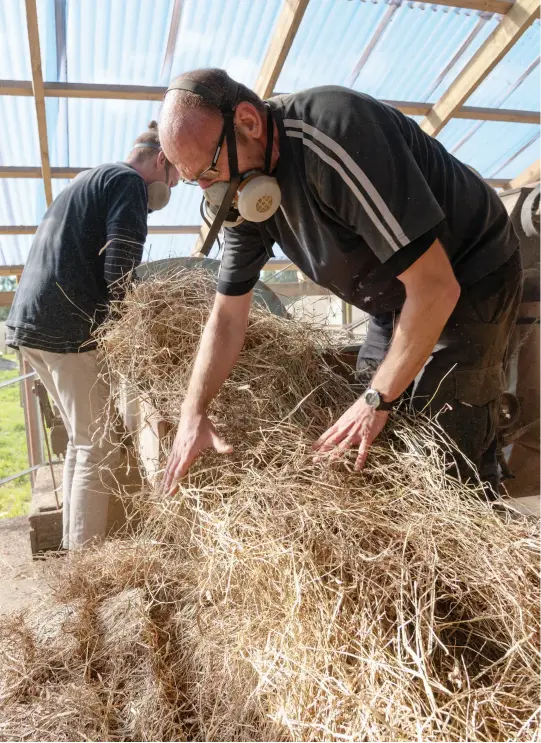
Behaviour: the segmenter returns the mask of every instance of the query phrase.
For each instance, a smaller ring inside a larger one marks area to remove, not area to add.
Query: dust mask
[[[163,209],[169,202],[171,195],[171,190],[168,184],[169,176],[169,170],[170,164],[166,159],[165,164],[165,181],[154,181],[147,185],[147,196],[149,213]],[[134,149],[141,148],[150,148],[155,149],[161,152],[162,150],[161,146],[152,142],[143,142],[135,145]]]
[[[264,167],[262,170],[253,170],[243,174],[239,173],[234,122],[235,107],[238,95],[238,83],[229,79],[226,94],[220,95],[203,84],[187,79],[182,79],[173,83],[166,93],[173,89],[188,91],[200,96],[213,105],[221,112],[224,121],[219,147],[225,138],[227,145],[230,180],[226,182],[216,182],[204,191],[201,211],[210,228],[200,251],[207,255],[222,226],[236,226],[244,220],[259,223],[271,218],[279,208],[281,199],[280,188],[276,179],[270,175],[273,142],[274,124],[270,107],[266,103],[267,121],[267,136]]]
[[[169,202],[171,194],[171,190],[167,183],[159,181],[148,184],[147,188],[148,208],[152,211],[162,210]]]

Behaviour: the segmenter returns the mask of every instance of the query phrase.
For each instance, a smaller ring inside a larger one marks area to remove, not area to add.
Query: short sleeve
[[[142,178],[134,172],[116,174],[107,185],[107,237],[108,241],[116,239],[141,245],[141,253],[147,234],[147,214],[148,210],[146,186]]]
[[[252,290],[259,278],[260,272],[269,258],[268,252],[259,227],[253,223],[245,222],[236,227],[224,229],[225,243],[218,279],[217,290],[220,294],[235,296],[243,295]]]
[[[363,238],[381,263],[385,263],[404,247],[413,243],[436,227],[444,218],[443,212],[412,153],[400,126],[381,104],[373,102],[375,120],[367,120],[366,101],[362,104],[352,95],[338,117],[336,113],[322,114],[316,127],[299,122],[304,145],[311,151],[309,180],[323,209],[339,220],[343,225]]]

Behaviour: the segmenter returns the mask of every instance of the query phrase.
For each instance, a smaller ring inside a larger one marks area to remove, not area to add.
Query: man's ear
[[[255,139],[259,139],[262,135],[264,131],[264,124],[260,113],[251,103],[244,101],[236,105],[234,120],[236,127],[248,137]]]

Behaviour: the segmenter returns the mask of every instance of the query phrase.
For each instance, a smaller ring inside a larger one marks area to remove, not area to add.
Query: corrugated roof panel
[[[46,105],[50,147],[51,166],[92,167],[101,163],[122,160],[129,152],[135,138],[145,130],[149,121],[157,118],[161,102],[99,99],[68,99],[67,103],[61,99],[47,98]]]
[[[31,73],[26,21],[25,4],[19,0],[8,0],[0,3],[0,79],[27,80],[31,78]]]
[[[71,183],[71,179],[61,179],[53,178],[52,183],[53,199],[57,199],[56,198],[64,188],[65,188]]]
[[[485,177],[512,177],[518,174],[521,170],[518,159],[507,168],[505,173],[500,172],[499,168],[515,153],[539,134],[539,127],[535,125],[524,125],[505,122],[457,120],[452,120],[437,137],[450,152],[463,162],[475,168]],[[531,163],[536,158],[532,156]],[[468,136],[472,130],[472,135]]]
[[[540,24],[537,20],[524,34],[499,63],[467,101],[467,105],[475,106],[512,108],[539,111],[540,105],[539,39],[540,29]],[[515,90],[515,85],[525,73],[529,73],[520,85]]]
[[[9,166],[34,166],[40,163],[36,115],[33,98],[21,97],[0,96],[0,130],[2,134],[0,141],[0,165]]]
[[[445,87],[448,80],[462,68],[496,25],[499,17],[461,9],[415,3],[402,4],[393,11],[392,6],[383,0],[372,2],[351,2],[347,0],[311,0],[306,11],[276,87],[282,93],[317,85],[330,84],[350,86],[379,98],[426,101],[433,97],[438,86]],[[379,39],[368,56],[367,51],[376,31],[380,34]],[[355,78],[356,67],[364,55],[366,59]],[[463,44],[463,53],[457,57],[457,52]],[[388,19],[387,25],[383,26],[384,19]]]
[[[45,209],[45,199],[43,181],[39,179],[8,179],[0,178],[0,225],[35,225],[42,219]]]
[[[0,265],[23,265],[26,261],[33,239],[33,235],[2,235],[0,238]]]
[[[346,85],[362,51],[371,37],[387,6],[382,2],[371,3],[353,2],[346,0],[310,0],[276,85],[276,90],[282,93],[286,93],[314,86],[331,84]]]
[[[171,78],[185,71],[206,67],[218,67],[226,69],[231,76],[248,86],[254,85],[274,30],[275,23],[281,8],[282,0],[239,0],[235,2],[220,0],[185,0],[182,4],[182,14],[171,71]]]
[[[63,80],[86,83],[156,85],[160,84],[162,68],[173,4],[173,0],[136,0],[107,2],[91,0],[65,0],[65,27],[61,15],[56,20],[54,0],[39,0],[38,8],[44,77],[47,81]],[[58,38],[62,46],[59,57],[65,54],[65,67],[57,65],[56,47]],[[57,25],[61,33],[57,38]]]
[[[427,6],[414,4],[401,6],[394,14],[386,32],[382,37],[360,72],[354,87],[378,98],[420,101],[437,100],[439,88],[446,89],[452,78],[456,76],[496,25],[498,20],[489,16],[441,6]],[[463,52],[456,56],[459,49]]]

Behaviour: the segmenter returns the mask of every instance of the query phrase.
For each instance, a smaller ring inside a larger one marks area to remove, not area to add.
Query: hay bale
[[[0,717],[14,740],[29,735],[20,705],[32,708],[32,723],[45,739],[66,739],[62,720],[51,716],[44,702],[53,690],[80,684],[101,707],[86,701],[79,726],[90,739],[139,740],[471,740],[536,740],[539,734],[539,563],[538,522],[528,518],[502,519],[479,496],[482,490],[459,483],[448,475],[447,460],[452,453],[441,431],[426,421],[395,417],[394,424],[374,449],[365,472],[353,473],[351,454],[330,465],[313,463],[310,444],[356,395],[322,358],[329,342],[324,333],[254,310],[241,360],[211,409],[236,447],[233,456],[204,455],[189,474],[174,500],[151,491],[132,496],[142,520],[137,536],[73,556],[53,580],[57,598],[85,604],[86,630],[79,633],[79,652],[45,677],[33,676],[33,686],[0,698]],[[193,271],[142,283],[126,298],[122,315],[104,328],[101,342],[108,355],[113,386],[148,395],[163,416],[174,421],[186,388],[192,360],[213,294],[213,286],[201,271]],[[0,663],[8,655],[22,677],[32,673],[31,658],[23,669],[7,643],[21,644],[10,629],[0,634]]]

